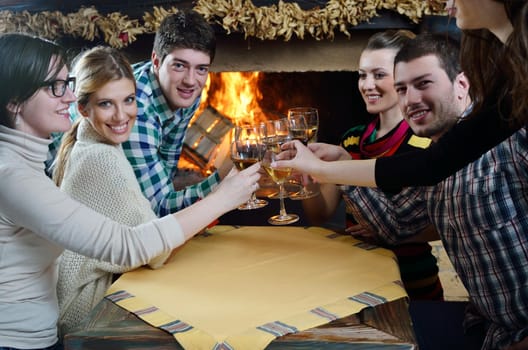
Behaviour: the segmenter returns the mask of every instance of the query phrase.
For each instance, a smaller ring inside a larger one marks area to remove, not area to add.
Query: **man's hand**
[[[369,230],[371,229],[360,224],[355,224],[357,225],[352,225],[346,228],[345,232],[351,235],[351,236],[364,242],[377,245],[378,244],[380,244],[379,240],[377,239],[378,235],[373,231]]]

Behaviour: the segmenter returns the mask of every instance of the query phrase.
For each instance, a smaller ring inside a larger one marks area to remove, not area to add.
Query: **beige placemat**
[[[396,261],[390,251],[366,245],[348,236],[338,235],[324,228],[278,227],[249,227],[215,226],[206,235],[195,237],[176,253],[166,266],[157,270],[141,268],[123,275],[109,289],[107,298],[135,314],[150,324],[170,332],[185,349],[263,349],[278,336],[309,329],[358,312],[363,308],[405,297]]]

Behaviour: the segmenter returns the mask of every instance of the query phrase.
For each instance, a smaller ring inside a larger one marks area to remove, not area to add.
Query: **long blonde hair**
[[[97,46],[81,53],[75,58],[72,72],[76,79],[76,92],[78,106],[85,106],[89,101],[90,96],[100,88],[110,81],[125,78],[133,81],[135,86],[135,80],[131,66],[128,60],[123,53],[116,49],[109,47]],[[78,116],[76,120],[69,131],[64,134],[54,163],[53,180],[59,187],[64,177],[64,174],[71,151],[77,140],[77,132],[82,117]]]

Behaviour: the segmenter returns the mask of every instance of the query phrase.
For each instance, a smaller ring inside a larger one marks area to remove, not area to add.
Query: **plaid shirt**
[[[49,146],[48,149],[48,153],[47,158],[45,162],[45,172],[51,179],[53,172],[53,168],[54,164],[53,163],[57,155],[60,145],[63,134],[64,133],[60,133],[56,132],[58,133],[52,133],[51,135],[52,141]],[[71,116],[70,119],[72,119]]]
[[[151,61],[133,65],[134,73],[137,83],[137,90],[136,95],[138,107],[138,116],[128,141],[123,143],[123,148],[127,157],[133,168],[144,195],[150,200],[153,209],[157,215],[162,216],[172,213],[190,205],[210,193],[220,181],[219,174],[215,172],[201,182],[187,187],[180,191],[175,191],[172,180],[178,171],[178,164],[183,146],[184,137],[190,120],[199,106],[200,98],[195,101],[191,107],[178,109],[174,112],[170,109],[152,69]]]
[[[52,141],[48,147],[48,151],[47,158],[45,162],[45,173],[51,178],[53,174],[54,166],[55,166],[54,162],[58,153],[64,133],[60,132],[51,133],[51,137]],[[79,119],[79,114],[77,108],[77,103],[73,103],[69,105],[70,121],[72,124],[78,117]]]
[[[437,185],[432,187],[404,189],[402,193],[388,198],[380,190],[364,188],[352,188],[353,195],[360,198],[362,205],[356,206],[360,215],[365,216],[387,240],[393,242],[398,239],[394,234],[399,233],[401,238],[419,232],[430,221],[436,226],[451,261],[469,293],[472,309],[477,312],[466,317],[465,327],[469,328],[477,322],[484,322],[488,329],[483,349],[496,349],[521,340],[528,336],[528,147],[527,129],[523,128],[477,160]]]

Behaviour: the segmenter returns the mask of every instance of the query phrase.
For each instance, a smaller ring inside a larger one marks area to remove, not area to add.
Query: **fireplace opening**
[[[182,162],[188,163],[183,168],[195,167],[206,174],[212,166],[216,156],[229,143],[230,131],[235,125],[247,123],[256,123],[269,119],[277,119],[285,116],[289,107],[309,106],[318,108],[320,123],[317,141],[338,144],[342,134],[352,126],[363,123],[370,118],[357,88],[358,72],[338,71],[340,72],[326,71],[324,72],[223,72],[211,73],[202,98],[202,105],[191,122],[186,137]]]

